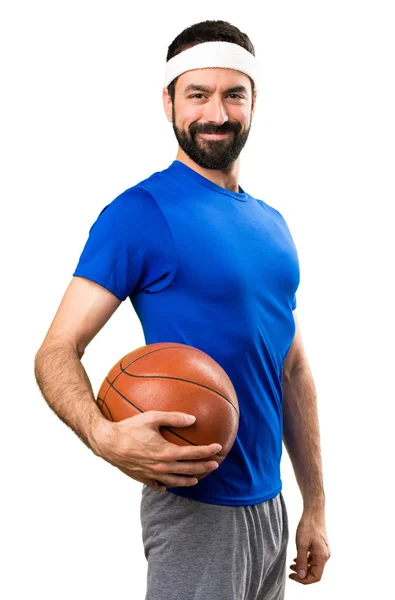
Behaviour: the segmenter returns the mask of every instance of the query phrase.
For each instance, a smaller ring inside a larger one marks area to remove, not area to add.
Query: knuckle
[[[318,553],[317,555],[317,559],[321,562],[325,562],[329,559],[330,555],[329,553],[324,552],[322,553]]]
[[[309,548],[309,544],[308,543],[304,541],[300,541],[297,545],[299,549],[304,550],[305,550]]]
[[[156,458],[157,461],[165,462],[170,460],[170,455],[169,450],[166,448],[162,449],[157,453],[155,458]]]
[[[153,410],[146,411],[144,414],[145,414],[150,422],[155,421],[159,418],[159,411],[153,409]]]
[[[196,469],[197,468],[192,465],[188,466],[183,469],[183,473],[186,475],[193,475]]]

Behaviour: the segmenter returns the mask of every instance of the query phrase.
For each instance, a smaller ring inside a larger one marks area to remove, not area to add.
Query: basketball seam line
[[[184,350],[184,348],[180,348],[176,346],[167,346],[164,348],[160,348],[149,352],[135,359],[124,368],[122,365],[122,358],[119,364],[121,371],[114,380],[114,383],[123,371],[128,376],[136,377],[145,378],[143,377],[152,378],[163,378],[182,381],[188,382],[206,388],[220,396],[228,402],[234,409],[239,417],[239,412],[230,399],[216,390],[208,386],[186,379],[169,376],[153,376],[134,375],[126,372],[126,369],[135,362],[147,356],[152,353],[161,351],[169,349]],[[192,347],[190,348],[195,351],[202,353],[199,349]]]
[[[103,404],[106,408],[107,409],[112,421],[114,422],[114,419],[110,410],[104,399],[103,399],[99,397],[97,398],[97,402],[99,402],[99,399],[102,403],[102,406]],[[99,409],[101,410],[101,408],[99,405]],[[106,377],[107,381],[109,380]]]

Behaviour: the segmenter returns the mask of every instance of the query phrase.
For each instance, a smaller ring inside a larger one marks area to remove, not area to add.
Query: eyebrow
[[[206,86],[195,84],[190,84],[184,89],[184,94],[188,93],[190,91],[199,91],[208,93],[212,93],[214,91],[213,89]],[[225,93],[232,93],[241,92],[247,94],[248,94],[248,91],[246,87],[242,85],[238,85],[240,86],[235,86],[227,89],[226,88]]]

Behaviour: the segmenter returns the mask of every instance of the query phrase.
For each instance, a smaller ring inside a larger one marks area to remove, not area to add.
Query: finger
[[[307,585],[318,582],[322,579],[323,572],[325,565],[325,560],[318,562],[314,562],[313,559],[308,568],[306,577],[302,579],[299,577],[297,573],[289,575],[289,578],[302,584]],[[291,564],[290,569],[297,572],[297,567]]]
[[[173,461],[171,462],[165,462],[154,465],[150,467],[154,474],[163,473],[167,473],[187,475],[198,475],[215,470],[220,465],[215,461],[198,461],[200,462],[192,461]]]
[[[156,491],[165,492],[166,488],[162,483],[156,480],[140,476],[135,473],[133,473],[127,469],[120,467],[116,467],[121,471],[128,476],[133,479],[148,486]]]
[[[293,559],[294,563],[290,565],[289,564],[289,568],[294,571],[297,572],[298,568],[296,564],[297,558],[295,558]],[[311,560],[311,555],[309,551],[308,554],[308,564],[307,573],[309,573],[311,564],[310,562]]]
[[[307,558],[308,564],[312,558],[312,555],[310,551],[308,551],[307,554]],[[297,562],[297,558],[296,556],[293,560],[294,564],[295,563]]]
[[[180,476],[169,474],[155,474],[155,479],[148,478],[143,475],[131,471],[126,468],[123,468],[118,466],[116,467],[130,477],[142,483],[145,483],[151,487],[155,485],[154,489],[160,488],[175,487],[187,487],[198,484],[198,479],[193,476]],[[165,491],[165,489],[161,489],[160,491]]]
[[[159,428],[161,426],[186,427],[192,425],[196,421],[196,417],[187,413],[184,413],[176,411],[165,411],[152,410],[144,412],[143,420],[153,424]]]
[[[313,577],[318,581],[321,580],[325,566],[326,562],[326,560],[317,557],[315,561],[312,561],[312,563],[310,567],[310,572]]]
[[[309,546],[305,543],[297,543],[297,556],[296,561],[297,575],[302,581],[306,577],[308,569],[308,562]]]
[[[312,554],[310,550],[308,550],[307,555],[308,557],[312,556]],[[296,557],[292,560],[295,562],[297,561],[297,557]]]
[[[289,575],[289,579],[291,579],[295,581],[304,585],[307,585],[318,582],[320,579],[315,576],[311,571],[310,567],[309,566],[307,574],[305,578],[301,579],[298,577],[297,573],[293,573]]]
[[[192,446],[194,445],[183,446],[179,446],[170,442],[165,441],[166,446],[162,460],[166,461],[189,460],[189,461],[199,459],[212,458],[221,451],[222,447],[220,444],[214,443],[208,445]]]
[[[310,574],[307,575],[304,579],[300,579],[297,574],[291,574],[290,573],[289,578],[298,583],[300,583],[304,585],[308,585],[314,583],[318,581],[315,577]]]
[[[147,482],[151,482],[153,484],[152,489],[154,489],[158,491],[163,492],[167,491],[166,488],[166,486],[161,483],[161,482],[157,480],[153,480],[147,479]],[[149,483],[146,483],[146,485],[149,485]]]
[[[161,475],[157,474],[155,479],[167,487],[180,487],[196,485],[198,483],[198,479],[193,476],[180,476],[169,474],[165,474]]]
[[[296,573],[297,573],[298,569],[296,565],[297,564],[292,564],[288,567],[292,570]],[[310,571],[310,563],[307,570],[308,574]]]

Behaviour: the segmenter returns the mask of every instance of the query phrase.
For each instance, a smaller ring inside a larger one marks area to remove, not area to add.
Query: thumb
[[[147,411],[145,414],[150,416],[149,422],[157,426],[158,427],[162,426],[167,425],[175,427],[185,427],[191,425],[195,422],[196,418],[194,415],[188,415],[190,414],[174,411],[158,411],[154,410],[152,411]]]
[[[308,562],[307,555],[308,549],[307,545],[299,545],[297,548],[297,553],[296,564],[297,574],[299,579],[303,579],[306,577],[308,568]]]

